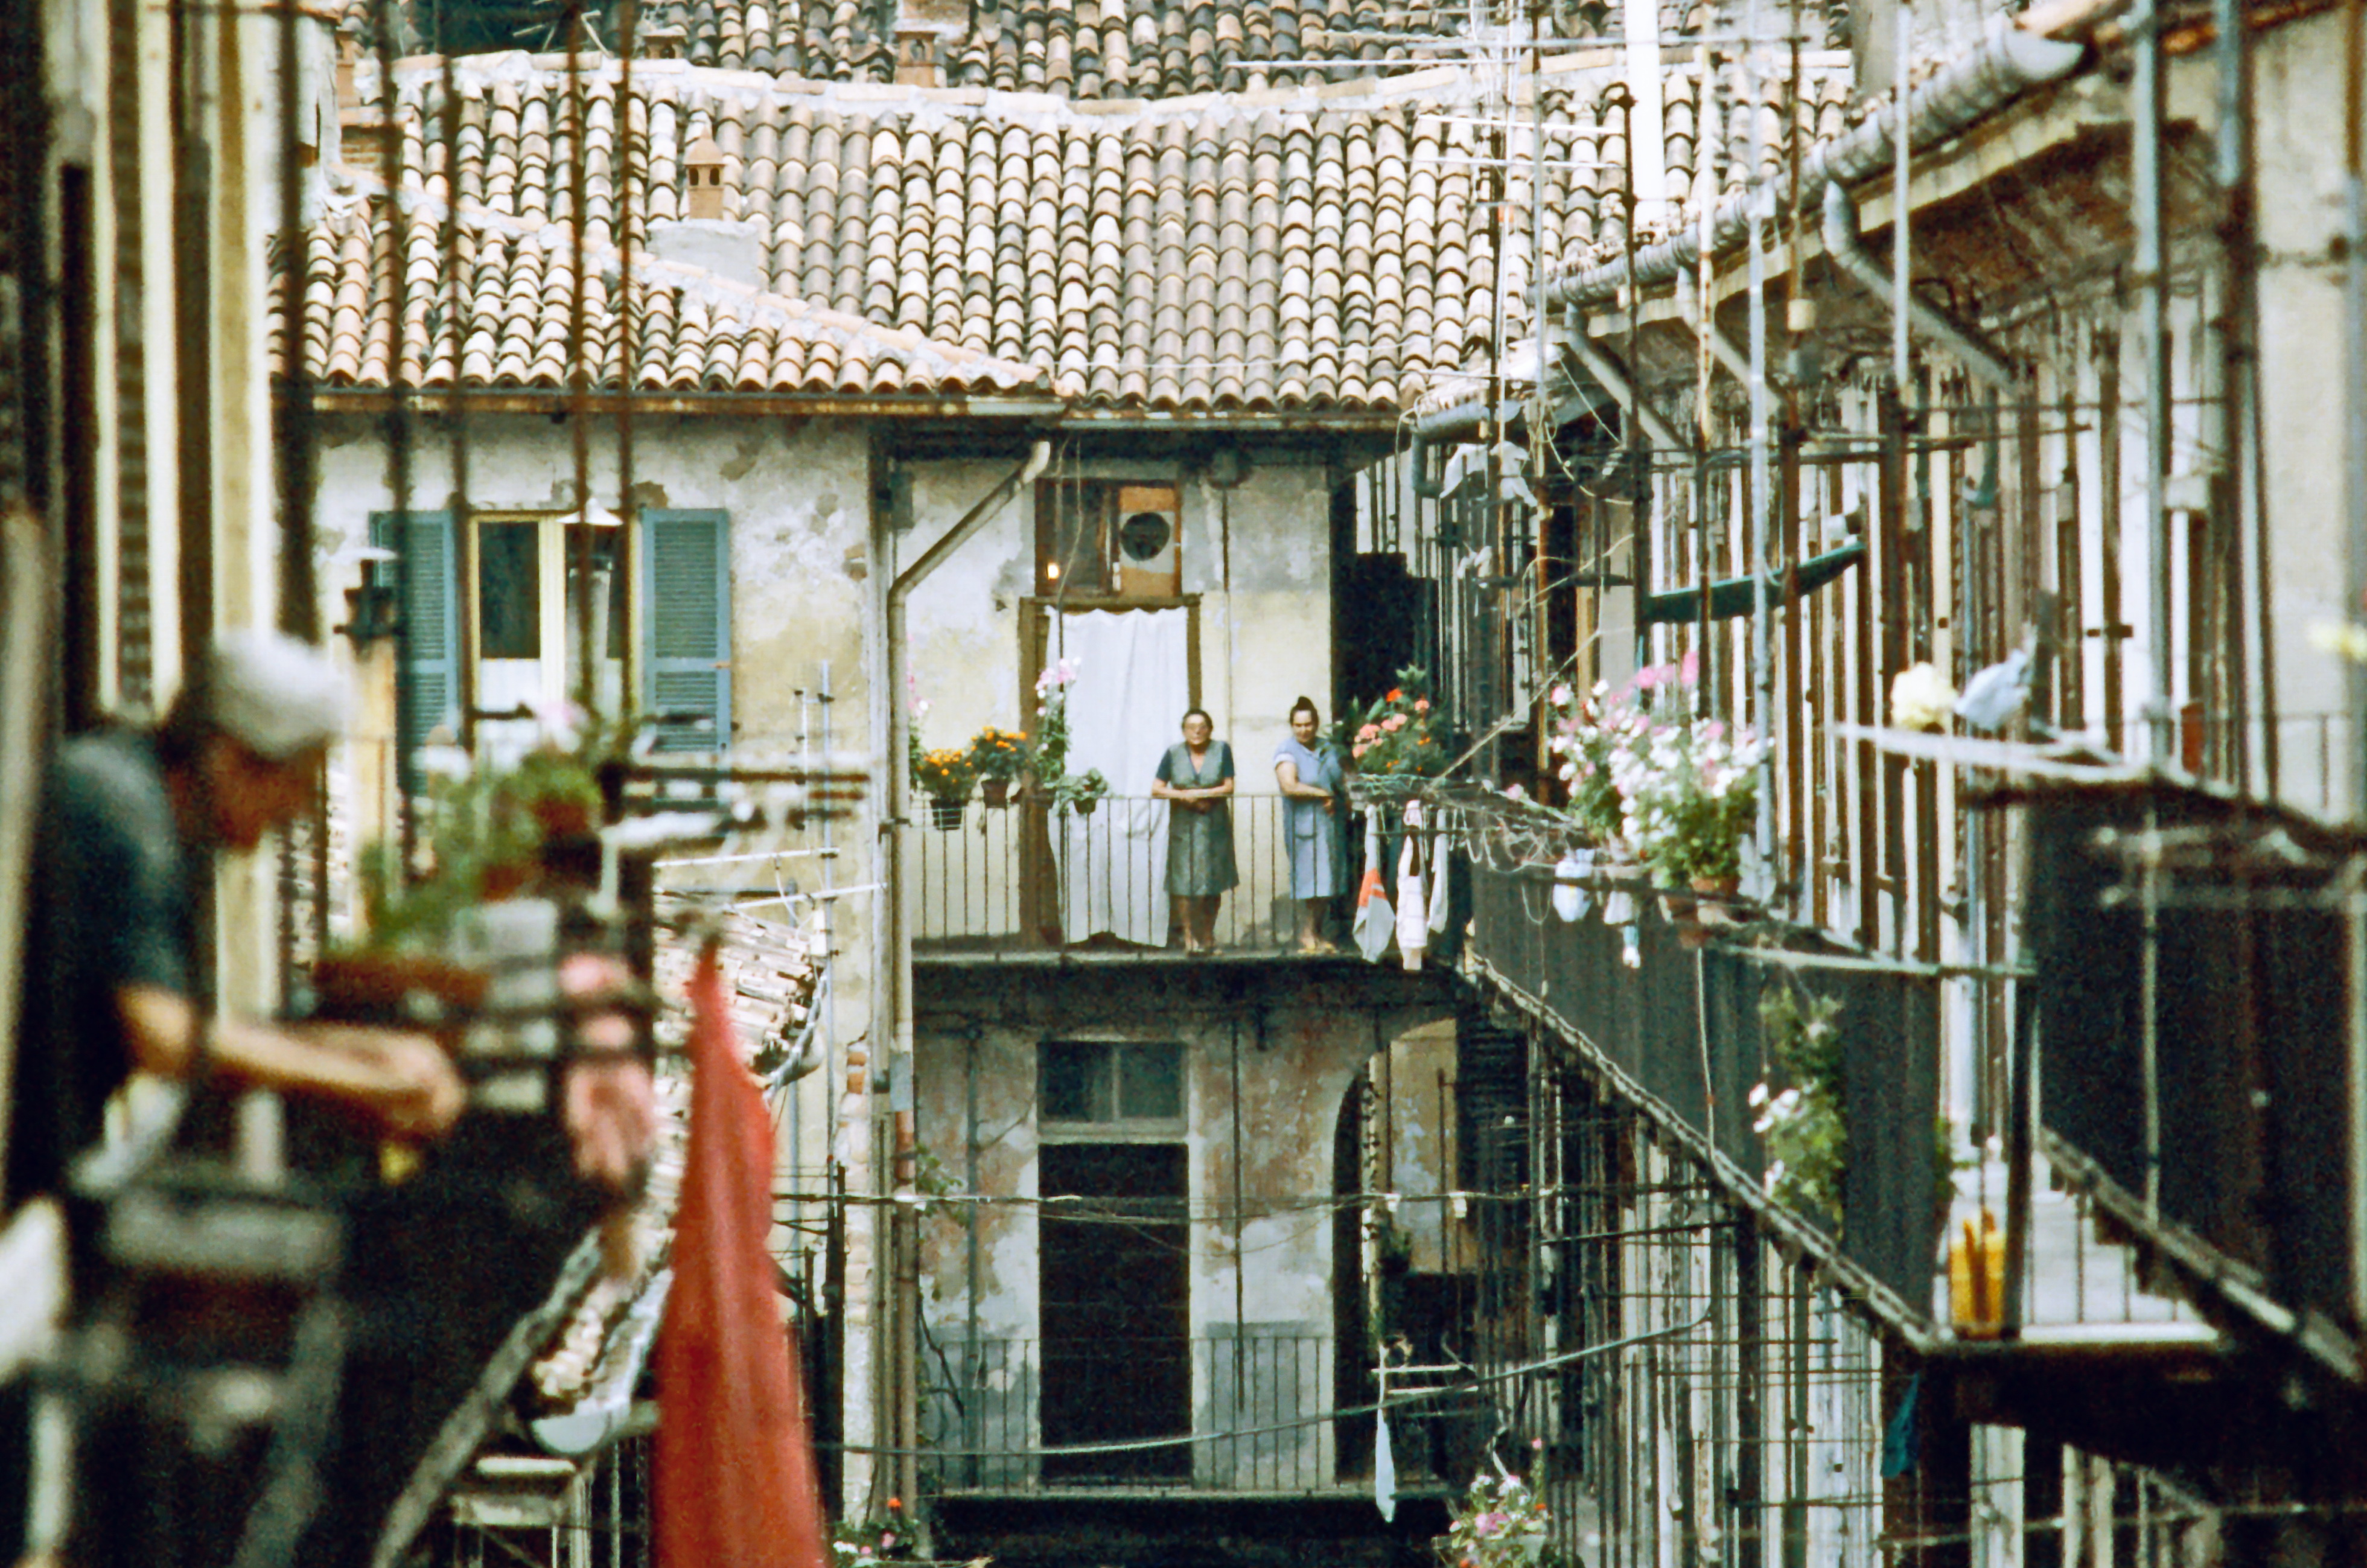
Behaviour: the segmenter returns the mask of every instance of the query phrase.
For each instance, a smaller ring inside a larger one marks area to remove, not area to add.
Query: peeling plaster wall
[[[1446,1271],[1451,1243],[1464,1236],[1467,1226],[1453,1220],[1446,1200],[1454,1187],[1451,1142],[1455,1114],[1456,1029],[1451,1019],[1413,1030],[1391,1042],[1384,1068],[1376,1062],[1386,1096],[1381,1113],[1387,1118],[1388,1167],[1382,1175],[1400,1199],[1393,1222],[1411,1238],[1410,1268],[1422,1274]],[[1476,1255],[1467,1244],[1454,1248],[1457,1260],[1467,1269]]]
[[[1187,1290],[1194,1354],[1194,1430],[1224,1430],[1231,1422],[1233,1344],[1252,1340],[1251,1373],[1296,1379],[1282,1402],[1310,1412],[1331,1406],[1334,1369],[1332,1221],[1334,1135],[1343,1099],[1381,1035],[1371,1015],[1331,1006],[1271,1011],[1263,1017],[1198,1007],[1160,1016],[1160,1002],[1151,998],[1117,1017],[1104,1009],[1068,1028],[978,1024],[976,1033],[923,1017],[915,1066],[920,1137],[957,1188],[968,1187],[972,1085],[978,1137],[975,1180],[989,1203],[940,1205],[923,1225],[923,1312],[946,1367],[966,1366],[974,1312],[979,1341],[1035,1341],[1042,1335],[1036,1208],[991,1199],[1036,1198],[1042,1131],[1036,1117],[1038,1045],[1047,1039],[1182,1041],[1187,1057],[1187,1197],[1193,1220]],[[1206,1487],[1248,1486],[1261,1466],[1329,1483],[1333,1460],[1331,1428],[1327,1426],[1195,1449],[1195,1482]],[[980,1447],[1019,1450],[1041,1443],[1032,1352],[987,1346],[976,1437]],[[1026,1460],[984,1461],[988,1485],[1035,1479]],[[960,1448],[961,1422],[944,1408],[934,1417],[947,1445]],[[1276,1391],[1251,1389],[1252,1411],[1271,1412]],[[976,1225],[976,1294],[972,1293],[970,1226]],[[1240,1158],[1235,1157],[1237,1060]],[[1234,1223],[1237,1169],[1240,1220],[1237,1245]]]
[[[2358,606],[2343,604],[2345,546],[2342,468],[2344,360],[2339,184],[2340,150],[2330,107],[2341,103],[2342,17],[2329,11],[2258,36],[2255,59],[2258,239],[2263,252],[2259,282],[2262,453],[2271,538],[2277,708],[2288,715],[2343,715],[2349,708],[2342,662],[2310,643],[2311,629],[2322,623],[2360,619]],[[2285,796],[2305,805],[2341,812],[2357,810],[2340,758],[2358,750],[2346,722],[2336,719],[2327,748],[2335,759],[2330,778],[2319,778],[2320,732],[2306,717],[2282,729]]]
[[[794,749],[800,727],[797,687],[816,687],[822,660],[832,663],[833,747],[869,752],[864,620],[868,587],[857,574],[867,540],[868,449],[866,426],[855,422],[676,416],[643,418],[635,425],[634,499],[644,507],[721,508],[730,519],[734,741],[743,757]],[[368,514],[391,507],[380,429],[374,420],[343,415],[323,420],[318,523],[328,625],[345,619],[344,590],[359,583],[360,567],[345,553],[368,542]],[[554,511],[574,505],[573,438],[565,424],[530,415],[483,415],[469,422],[469,503],[479,511]],[[869,958],[874,900],[857,896],[834,902],[835,1038],[828,1068],[805,1078],[781,1118],[784,1161],[816,1169],[826,1162],[845,1043],[864,1031],[870,1006]],[[415,425],[412,505],[420,511],[443,508],[451,491],[450,447],[438,420]],[[874,808],[866,803],[855,819],[834,824],[832,886],[857,886],[873,877]],[[614,510],[618,486],[614,423],[598,421],[590,435],[592,506]],[[805,887],[821,885],[813,860],[786,863]],[[391,716],[391,701],[380,694],[374,709]],[[760,867],[753,880],[769,887],[772,870]]]
[[[1228,495],[1195,477],[1181,479],[1184,588],[1203,597],[1200,628],[1201,699],[1235,751],[1245,792],[1273,792],[1270,754],[1287,731],[1286,710],[1300,694],[1328,705],[1331,664],[1330,477],[1325,466],[1261,465],[1252,460],[1247,479]],[[1034,587],[1035,496],[1016,497],[912,596],[910,666],[930,708],[923,727],[931,745],[963,744],[983,726],[1021,729],[1033,720],[1034,693],[1021,691],[1020,602]],[[914,562],[1011,471],[1011,461],[912,464],[914,529],[898,541],[901,565]],[[1077,477],[1167,483],[1178,480],[1172,463],[1087,463]],[[1054,477],[1071,475],[1056,461]]]

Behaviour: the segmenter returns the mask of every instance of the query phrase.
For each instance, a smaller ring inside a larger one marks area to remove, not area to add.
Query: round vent
[[[1168,548],[1172,539],[1172,528],[1169,519],[1158,512],[1144,511],[1135,513],[1125,519],[1117,532],[1120,549],[1128,560],[1138,562],[1149,562]]]

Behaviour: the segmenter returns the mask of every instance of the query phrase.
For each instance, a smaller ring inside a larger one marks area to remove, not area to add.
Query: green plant
[[[1078,672],[1075,661],[1063,657],[1043,670],[1036,678],[1036,690],[1038,700],[1037,720],[1030,752],[1030,762],[1039,784],[1049,790],[1064,776],[1069,742],[1066,705],[1069,688],[1075,683]]]
[[[910,1525],[904,1520],[901,1498],[889,1497],[887,1515],[861,1520],[843,1520],[835,1527],[832,1542],[833,1568],[866,1568],[882,1562],[912,1558],[914,1546]]]
[[[1722,720],[1696,719],[1650,726],[1614,752],[1610,767],[1623,800],[1623,835],[1664,882],[1681,887],[1694,879],[1726,880],[1740,874],[1739,846],[1756,816],[1756,769],[1764,747],[1746,731],[1730,730]]]
[[[378,947],[422,946],[439,942],[463,911],[502,893],[532,873],[549,837],[585,830],[597,823],[604,803],[595,769],[617,739],[596,725],[570,734],[572,748],[551,744],[531,750],[508,768],[496,768],[452,747],[441,747],[427,773],[427,802],[419,835],[432,859],[426,874],[406,885],[395,873],[400,858],[382,846],[360,858],[360,878],[369,944]]]
[[[1367,708],[1350,738],[1350,754],[1360,771],[1369,774],[1398,774],[1433,778],[1444,773],[1451,760],[1443,717],[1429,694],[1427,672],[1414,665],[1397,671],[1398,685]]]
[[[1482,1471],[1472,1482],[1443,1542],[1442,1557],[1447,1568],[1522,1568],[1538,1562],[1546,1545],[1550,1515],[1545,1505],[1521,1477],[1511,1472],[1491,1454],[1488,1461],[1493,1471]]]
[[[1838,1229],[1843,1218],[1842,1189],[1848,1157],[1842,1040],[1836,1022],[1841,1006],[1837,999],[1811,996],[1805,1009],[1790,983],[1781,978],[1772,980],[1761,997],[1760,1011],[1765,1047],[1787,1086],[1776,1093],[1765,1080],[1751,1089],[1748,1103],[1760,1112],[1753,1128],[1765,1141],[1768,1158],[1764,1180],[1771,1197],[1799,1212],[1826,1214]]]
[[[982,779],[1007,782],[1015,778],[1027,765],[1029,753],[1026,737],[990,726],[981,730],[972,742],[969,754],[976,775]]]
[[[1108,781],[1098,769],[1089,769],[1082,775],[1061,774],[1052,787],[1051,801],[1055,811],[1088,812],[1110,792]]]
[[[923,751],[912,767],[912,781],[915,787],[935,801],[957,801],[966,800],[978,774],[969,751],[950,747]]]
[[[1548,747],[1560,759],[1559,777],[1569,789],[1569,812],[1597,844],[1611,844],[1624,833],[1625,801],[1614,773],[1614,760],[1649,736],[1652,722],[1643,702],[1646,688],[1632,684],[1614,694],[1606,683],[1599,683],[1581,699],[1566,684],[1553,687],[1548,700],[1555,713]]]

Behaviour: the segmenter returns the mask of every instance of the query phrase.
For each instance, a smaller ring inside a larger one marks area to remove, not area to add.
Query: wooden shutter
[[[449,511],[403,514],[372,513],[370,522],[372,544],[400,551],[404,561],[374,563],[374,582],[384,586],[404,585],[406,601],[402,608],[408,643],[398,725],[400,743],[405,750],[416,749],[441,725],[457,741],[461,732],[460,633],[456,529]]]
[[[643,603],[649,630],[645,662],[647,711],[655,716],[695,714],[709,722],[708,726],[664,722],[656,729],[656,746],[660,751],[708,751],[728,748],[731,733],[731,697],[729,529],[726,514],[719,510],[650,510],[642,512]]]

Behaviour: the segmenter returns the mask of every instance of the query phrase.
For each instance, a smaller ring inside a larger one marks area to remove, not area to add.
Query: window
[[[1173,597],[1181,592],[1180,502],[1175,485],[1094,480],[1047,482],[1038,489],[1036,593],[1042,597]]]
[[[583,681],[579,618],[587,603],[592,613],[593,688],[603,713],[623,710],[629,628],[638,626],[640,655],[635,707],[660,719],[660,750],[708,751],[728,744],[730,730],[730,653],[728,525],[719,511],[650,510],[640,515],[630,582],[627,580],[622,524],[581,520],[581,514],[479,513],[462,538],[448,512],[373,516],[373,542],[403,551],[407,566],[408,691],[401,734],[405,746],[419,746],[438,728],[459,734],[465,692],[475,706],[481,741],[495,747],[532,743],[532,722],[506,717],[527,706],[554,706],[572,698]],[[399,570],[391,562],[377,568],[381,584],[394,585]]]
[[[1043,1122],[1172,1131],[1180,1130],[1185,1112],[1182,1046],[1171,1043],[1048,1042],[1041,1048],[1039,1075],[1039,1117]]]

